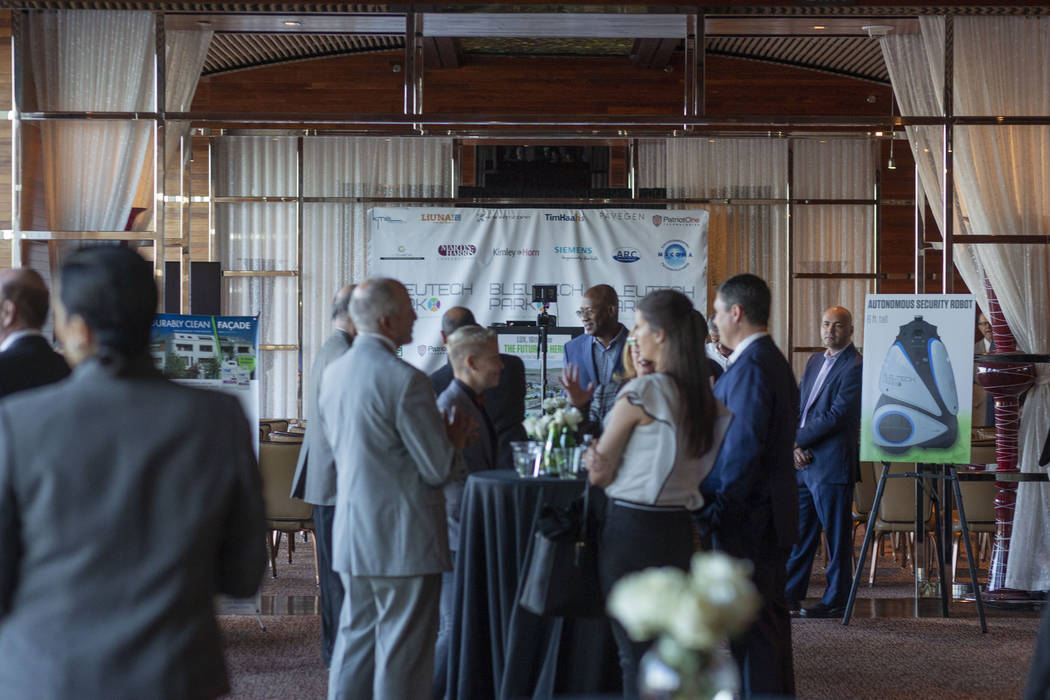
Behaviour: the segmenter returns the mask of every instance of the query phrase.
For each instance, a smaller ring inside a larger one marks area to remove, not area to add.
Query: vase
[[[729,700],[740,697],[740,677],[738,668],[727,648],[723,647],[709,651],[679,651],[672,663],[659,653],[661,644],[657,643],[642,656],[638,671],[640,700]]]

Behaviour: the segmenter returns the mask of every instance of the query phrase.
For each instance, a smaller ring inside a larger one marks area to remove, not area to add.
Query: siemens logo
[[[553,251],[557,254],[582,254],[589,255],[593,253],[593,249],[590,247],[568,246],[556,246]]]
[[[553,222],[576,222],[574,223],[582,222],[584,219],[581,213],[575,213],[571,215],[565,214],[551,214],[545,213],[544,216],[546,221]]]

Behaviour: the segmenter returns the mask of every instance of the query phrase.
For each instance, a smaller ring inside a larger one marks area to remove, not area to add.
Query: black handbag
[[[560,617],[602,617],[606,612],[598,577],[597,554],[597,526],[599,521],[591,502],[591,487],[588,483],[581,498],[564,508],[544,506],[538,519],[530,556],[521,588],[519,604],[533,614]]]

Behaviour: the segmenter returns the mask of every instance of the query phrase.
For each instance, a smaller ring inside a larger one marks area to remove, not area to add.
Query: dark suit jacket
[[[460,382],[452,381],[437,399],[437,408],[443,412],[455,407],[458,414],[462,413],[470,417],[478,427],[478,436],[461,451],[469,474],[496,468],[495,437],[491,432],[480,408]],[[444,486],[446,521],[448,528],[450,549],[456,552],[458,548],[460,515],[463,492],[465,488],[466,476],[462,478],[451,481]]]
[[[341,329],[335,329],[323,344],[317,354],[312,367],[308,399],[309,420],[292,485],[291,496],[315,505],[335,506],[336,482],[335,463],[331,448],[324,436],[319,417],[318,400],[325,370],[329,364],[351,348],[352,337]]]
[[[7,350],[0,354],[0,397],[24,390],[38,387],[61,380],[70,374],[70,369],[64,358],[54,350],[45,338],[39,335],[28,335],[15,340]]]
[[[798,502],[793,456],[799,401],[792,371],[786,360],[768,335],[753,342],[716,382],[713,394],[734,414],[719,455],[711,472],[700,487],[705,499],[704,518],[723,531],[746,529],[752,538],[763,538],[771,526],[781,548],[790,548],[797,537]]]
[[[266,562],[262,495],[249,426],[237,400],[229,395],[180,386],[155,373],[147,356],[133,373],[119,377],[93,360],[79,366],[70,380],[13,396],[0,403],[0,688],[6,697],[107,699],[160,698],[211,698],[227,690],[221,639],[213,610],[213,596],[219,592],[245,597],[257,591]]]
[[[516,356],[501,353],[500,358],[504,365],[497,387],[483,392],[483,402],[486,411],[493,423],[497,434],[498,449],[496,458],[499,469],[513,469],[513,458],[510,443],[514,441],[523,441],[528,439],[522,424],[525,417],[525,396],[526,390],[525,369],[523,361]],[[436,396],[440,396],[453,380],[453,373],[450,363],[446,364],[429,375]]]
[[[808,412],[805,426],[797,430],[795,441],[798,446],[813,453],[813,462],[799,472],[799,478],[808,484],[852,484],[858,480],[859,472],[858,456],[859,444],[862,361],[861,355],[852,343],[843,349],[824,381]],[[816,353],[808,361],[800,387],[800,418],[824,361],[824,353]]]

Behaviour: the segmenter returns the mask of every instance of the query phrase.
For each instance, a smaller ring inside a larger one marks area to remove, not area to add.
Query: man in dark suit
[[[449,359],[454,371],[454,379],[437,399],[437,406],[445,414],[455,412],[469,417],[478,427],[478,436],[462,450],[468,473],[496,468],[496,435],[494,426],[480,398],[484,391],[491,390],[498,385],[503,367],[499,353],[497,337],[492,331],[475,325],[463,327],[453,332],[446,340]],[[444,698],[448,673],[448,657],[453,611],[453,571],[447,571],[442,574],[439,629],[435,655],[434,699]],[[466,476],[444,485],[446,517],[452,566],[454,571],[460,528],[460,517],[466,480]]]
[[[26,268],[0,271],[0,397],[24,390],[55,382],[69,375],[70,369],[65,359],[55,351],[41,333],[49,308],[49,293],[43,280],[36,271]]]
[[[346,285],[337,292],[332,304],[332,320],[334,328],[319,350],[312,366],[308,399],[308,417],[310,421],[300,453],[290,495],[312,504],[321,602],[321,653],[326,667],[330,664],[344,593],[339,575],[332,570],[331,542],[336,493],[336,475],[334,457],[321,428],[319,419],[318,400],[326,367],[350,348],[355,334],[355,329],[349,315],[349,305],[354,285]]]
[[[623,375],[623,353],[628,333],[627,328],[618,321],[619,305],[617,293],[613,287],[603,284],[586,289],[583,303],[576,313],[583,323],[584,334],[567,342],[564,347],[564,371],[559,380],[571,404],[582,412],[587,422],[583,430],[587,432],[600,431],[602,422],[612,407],[621,384],[616,378]]]
[[[826,351],[814,354],[807,363],[800,387],[801,411],[794,455],[799,501],[799,536],[788,562],[788,580],[785,595],[790,608],[795,609],[806,596],[813,562],[820,540],[821,527],[827,534],[828,548],[827,587],[820,603],[800,610],[803,617],[838,617],[843,614],[851,583],[852,522],[851,511],[854,485],[858,479],[858,460],[862,371],[862,359],[852,342],[853,326],[851,313],[843,307],[830,307],[823,315],[821,332]]]
[[[514,355],[499,354],[503,367],[497,387],[486,389],[481,394],[486,413],[493,423],[497,436],[497,449],[496,462],[499,469],[514,469],[513,458],[510,442],[528,440],[523,424],[525,417],[525,396],[526,390],[525,369],[523,361]],[[452,307],[445,312],[442,318],[442,341],[447,345],[449,337],[459,328],[477,325],[474,315],[467,307]],[[443,366],[429,375],[436,396],[440,396],[451,383],[454,375],[452,364],[448,362]]]
[[[793,696],[794,690],[790,616],[784,597],[786,560],[797,535],[798,506],[793,463],[793,449],[799,400],[791,368],[766,331],[771,299],[767,283],[752,274],[739,274],[720,284],[713,308],[722,343],[732,349],[727,370],[715,384],[714,394],[734,414],[714,468],[700,486],[705,503],[697,518],[702,537],[710,538],[713,547],[735,557],[749,560],[754,567],[753,580],[764,601],[757,621],[739,638],[731,642],[731,650],[741,670],[745,695]]]

